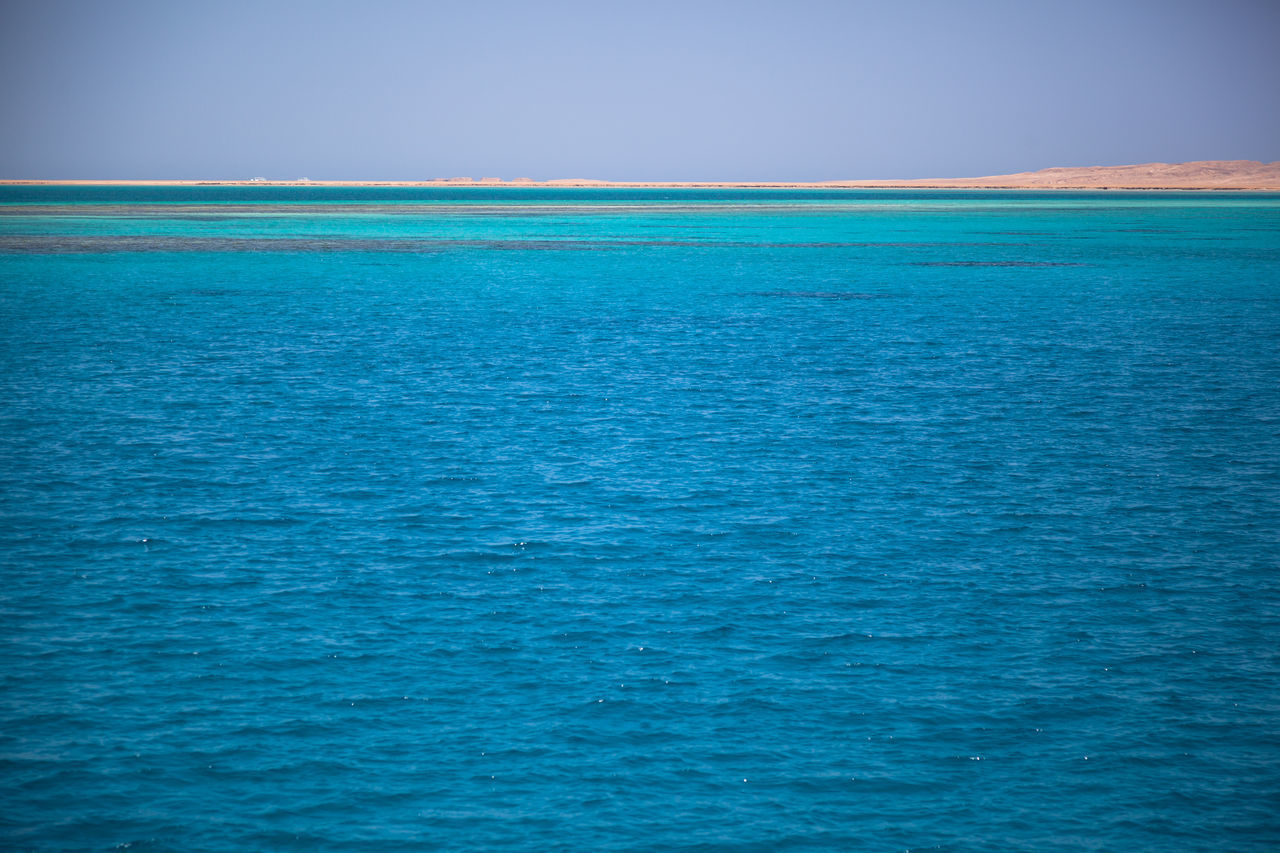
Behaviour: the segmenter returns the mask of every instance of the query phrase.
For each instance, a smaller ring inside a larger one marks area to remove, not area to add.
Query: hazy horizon
[[[1280,64],[1274,46],[1280,33],[1280,7],[1268,2],[948,3],[658,3],[639,8],[580,3],[448,3],[230,2],[209,6],[130,0],[109,5],[73,0],[10,0],[0,15],[0,115],[8,131],[0,145],[0,179],[57,179],[426,179],[458,176],[547,179],[777,181],[970,177],[1048,168],[1205,160],[1280,161]]]

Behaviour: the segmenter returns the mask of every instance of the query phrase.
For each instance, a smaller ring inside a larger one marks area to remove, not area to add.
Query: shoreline
[[[1031,172],[969,178],[937,178],[890,180],[837,180],[806,182],[772,181],[617,181],[575,178],[546,180],[455,177],[415,180],[211,179],[73,179],[0,179],[0,186],[28,186],[297,187],[371,188],[375,187],[545,189],[570,188],[609,189],[760,189],[827,190],[852,189],[1131,190],[1154,191],[1222,191],[1267,192],[1280,191],[1280,161],[1265,164],[1257,161],[1199,161],[1179,164],[1152,163],[1129,166],[1084,167],[1058,167]]]
[[[634,182],[553,180],[549,181],[466,183],[432,180],[416,181],[369,180],[313,181],[170,180],[46,180],[0,179],[0,187],[112,187],[309,188],[414,188],[437,189],[576,189],[629,190],[635,189],[708,190],[967,190],[1053,191],[1234,192],[1280,192],[1280,185],[1234,186],[1124,185],[1044,185],[996,183],[894,182],[817,182],[807,183],[721,182]]]

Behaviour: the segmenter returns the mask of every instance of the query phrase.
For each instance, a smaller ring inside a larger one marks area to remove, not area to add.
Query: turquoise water
[[[5,188],[0,205],[0,846],[16,850],[1272,850],[1280,837],[1280,197],[1243,194]]]

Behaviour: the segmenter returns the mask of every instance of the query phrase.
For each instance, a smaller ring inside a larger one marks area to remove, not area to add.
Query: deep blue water
[[[8,189],[0,198],[0,848],[37,851],[470,850],[1273,850],[1280,838],[1280,196],[1250,194],[172,189]]]

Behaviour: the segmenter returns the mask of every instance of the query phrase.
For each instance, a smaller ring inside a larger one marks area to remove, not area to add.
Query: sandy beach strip
[[[0,186],[90,186],[341,187],[410,187],[658,189],[975,189],[1211,190],[1280,191],[1280,162],[1236,161],[1200,161],[1174,164],[1156,163],[1123,166],[1057,167],[1031,172],[967,178],[938,178],[891,180],[836,180],[813,182],[756,181],[619,181],[574,178],[547,180],[455,177],[418,180],[342,180],[278,179],[96,180],[0,179]]]

